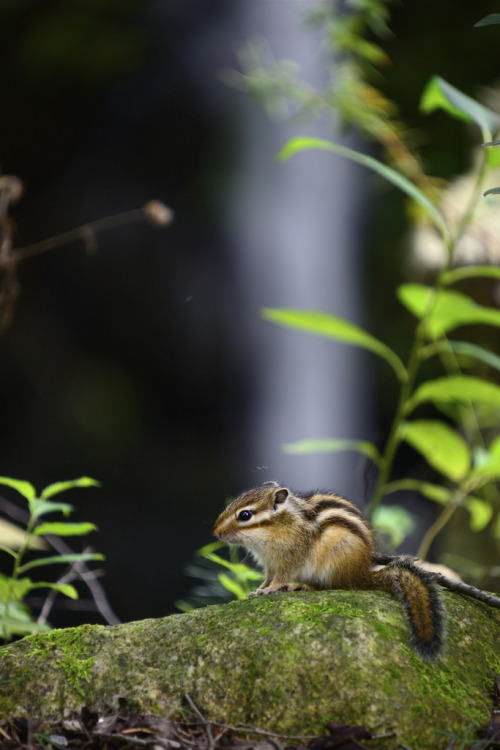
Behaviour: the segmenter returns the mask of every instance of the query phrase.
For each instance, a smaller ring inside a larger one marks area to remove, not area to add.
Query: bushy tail
[[[442,651],[444,643],[444,610],[438,593],[433,583],[434,578],[433,574],[417,566],[411,558],[403,556],[397,558],[379,570],[373,573],[374,588],[385,591],[393,595],[403,606],[409,626],[411,643],[413,647],[420,656],[427,659],[433,659]]]

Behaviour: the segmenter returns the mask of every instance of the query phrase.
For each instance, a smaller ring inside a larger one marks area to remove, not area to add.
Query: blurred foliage
[[[430,190],[432,186],[422,167],[411,130],[401,121],[397,104],[386,96],[377,85],[379,73],[392,63],[381,45],[366,37],[386,39],[393,36],[389,26],[391,0],[353,0],[345,4],[345,9],[330,0],[321,0],[305,13],[305,26],[313,31],[319,30],[328,50],[329,75],[327,84],[321,89],[314,88],[302,78],[299,66],[291,60],[275,60],[266,40],[251,40],[239,53],[241,71],[226,71],[225,79],[228,83],[251,94],[263,102],[272,116],[317,117],[326,112],[338,125],[340,119],[344,125],[354,125],[369,138],[381,144],[385,150],[388,161],[417,184]]]

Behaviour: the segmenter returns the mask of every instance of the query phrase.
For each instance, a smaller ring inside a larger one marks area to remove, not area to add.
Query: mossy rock
[[[130,709],[142,713],[165,714],[188,693],[207,718],[235,725],[241,723],[288,734],[319,734],[331,719],[346,725],[362,725],[376,734],[394,733],[394,737],[370,743],[370,747],[395,748],[403,743],[414,748],[444,748],[449,742],[446,732],[462,737],[472,723],[480,727],[489,724],[494,678],[500,673],[500,613],[476,601],[443,591],[448,616],[446,653],[435,662],[424,661],[412,652],[406,627],[399,605],[388,595],[377,592],[328,591],[284,593],[195,610],[189,613],[113,626],[82,626],[32,636],[0,650],[0,717],[51,720],[78,714],[85,705],[103,710],[124,699]]]

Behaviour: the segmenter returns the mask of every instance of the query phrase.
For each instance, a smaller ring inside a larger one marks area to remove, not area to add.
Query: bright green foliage
[[[496,113],[461,92],[439,76],[433,76],[424,90],[420,103],[421,110],[426,114],[440,108],[455,118],[476,123],[481,129],[484,141],[490,141],[493,133],[497,130],[500,124],[500,118]]]
[[[425,319],[425,333],[429,339],[438,339],[460,326],[465,325],[482,324],[500,327],[500,310],[479,305],[469,296],[460,292],[429,287],[419,284],[408,283],[398,286],[397,295],[402,304],[419,319]]]
[[[282,446],[283,452],[290,454],[298,454],[319,453],[337,451],[354,451],[363,454],[372,461],[375,465],[379,465],[381,457],[377,447],[368,441],[358,440],[340,439],[327,438],[319,439],[303,440],[288,444]]]
[[[49,498],[73,488],[81,487],[100,486],[98,482],[88,477],[48,485],[38,497],[34,487],[28,482],[7,477],[0,477],[0,484],[12,488],[24,497],[28,504],[29,512],[29,519],[25,530],[18,528],[16,542],[12,543],[9,538],[0,543],[0,551],[9,555],[14,560],[11,576],[0,574],[0,633],[5,641],[11,640],[13,636],[24,635],[49,629],[48,624],[36,622],[29,609],[24,603],[25,598],[31,591],[41,588],[56,591],[72,599],[79,598],[76,590],[70,583],[39,581],[34,581],[25,575],[28,570],[47,565],[73,563],[104,559],[102,555],[95,553],[81,553],[36,557],[24,562],[25,556],[29,549],[40,548],[39,540],[47,535],[66,536],[82,536],[97,529],[94,524],[85,522],[79,523],[70,523],[65,521],[39,522],[40,517],[60,511],[66,519],[74,508],[65,502],[52,502]],[[0,525],[0,539],[2,530]]]
[[[328,151],[358,163],[377,173],[418,203],[427,213],[446,242],[448,238],[448,229],[443,217],[436,207],[428,198],[424,192],[420,189],[403,174],[372,157],[358,152],[335,143],[316,138],[297,137],[287,142],[276,158],[283,162],[300,151],[315,149]]]
[[[317,335],[344,341],[349,344],[362,347],[384,358],[391,366],[400,380],[404,380],[406,376],[405,368],[398,356],[387,346],[354,324],[341,318],[325,313],[313,311],[274,309],[264,308],[261,313],[264,318],[273,322]]]
[[[355,450],[366,456],[378,467],[380,474],[368,508],[376,523],[380,523],[391,533],[393,542],[401,541],[394,532],[397,525],[381,508],[384,497],[397,489],[416,491],[440,505],[442,510],[437,522],[426,534],[418,553],[425,555],[436,533],[441,530],[456,508],[462,506],[469,511],[471,531],[479,531],[494,523],[493,500],[497,494],[492,484],[500,478],[500,438],[492,443],[489,450],[484,449],[484,430],[498,423],[500,412],[500,387],[490,380],[484,366],[500,371],[500,356],[495,352],[467,341],[455,341],[448,338],[457,328],[479,325],[500,328],[500,311],[480,304],[470,296],[449,287],[463,279],[482,278],[500,279],[500,268],[490,266],[453,267],[456,247],[460,238],[474,218],[474,210],[481,197],[482,184],[490,168],[499,163],[495,150],[488,147],[500,144],[493,139],[500,126],[499,116],[440,77],[434,75],[425,88],[419,105],[425,114],[441,109],[451,116],[477,125],[485,145],[472,194],[457,229],[451,227],[441,210],[437,194],[428,189],[430,184],[396,165],[389,166],[375,158],[328,141],[307,137],[295,137],[285,144],[277,157],[282,162],[310,149],[319,149],[350,160],[376,173],[416,203],[435,227],[445,247],[447,260],[431,287],[415,283],[401,284],[396,291],[399,301],[416,319],[412,346],[406,364],[390,346],[352,323],[330,314],[315,311],[265,308],[261,314],[268,321],[364,348],[386,360],[397,375],[400,389],[391,429],[383,451],[365,440],[311,439],[284,446],[284,451],[296,453]],[[443,486],[410,478],[390,482],[400,444],[408,443],[430,467],[442,475]],[[430,380],[422,380],[421,364],[432,357],[440,357],[445,374]],[[431,403],[449,419],[413,418],[413,411]],[[480,375],[464,375],[462,368],[480,365]],[[497,16],[490,16],[477,25],[498,23]],[[411,525],[400,522],[399,529],[409,529]],[[487,193],[500,193],[500,188],[492,188]],[[371,62],[381,64],[377,56]]]
[[[403,423],[402,428],[402,438],[419,452],[432,467],[453,481],[458,482],[466,476],[470,468],[470,451],[464,439],[452,428],[448,424],[438,420],[416,420]]]

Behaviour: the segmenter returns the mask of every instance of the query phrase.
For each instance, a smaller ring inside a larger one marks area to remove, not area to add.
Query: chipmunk
[[[328,492],[295,492],[275,482],[267,482],[244,492],[228,505],[218,518],[212,532],[220,540],[245,547],[265,570],[264,581],[250,596],[293,590],[342,589],[380,590],[392,594],[403,606],[409,625],[412,646],[421,657],[433,659],[442,651],[444,637],[443,612],[438,594],[432,585],[433,575],[419,567],[408,557],[403,556],[379,569],[374,569],[373,559],[375,551],[373,535],[369,522],[355,505],[337,494]]]

